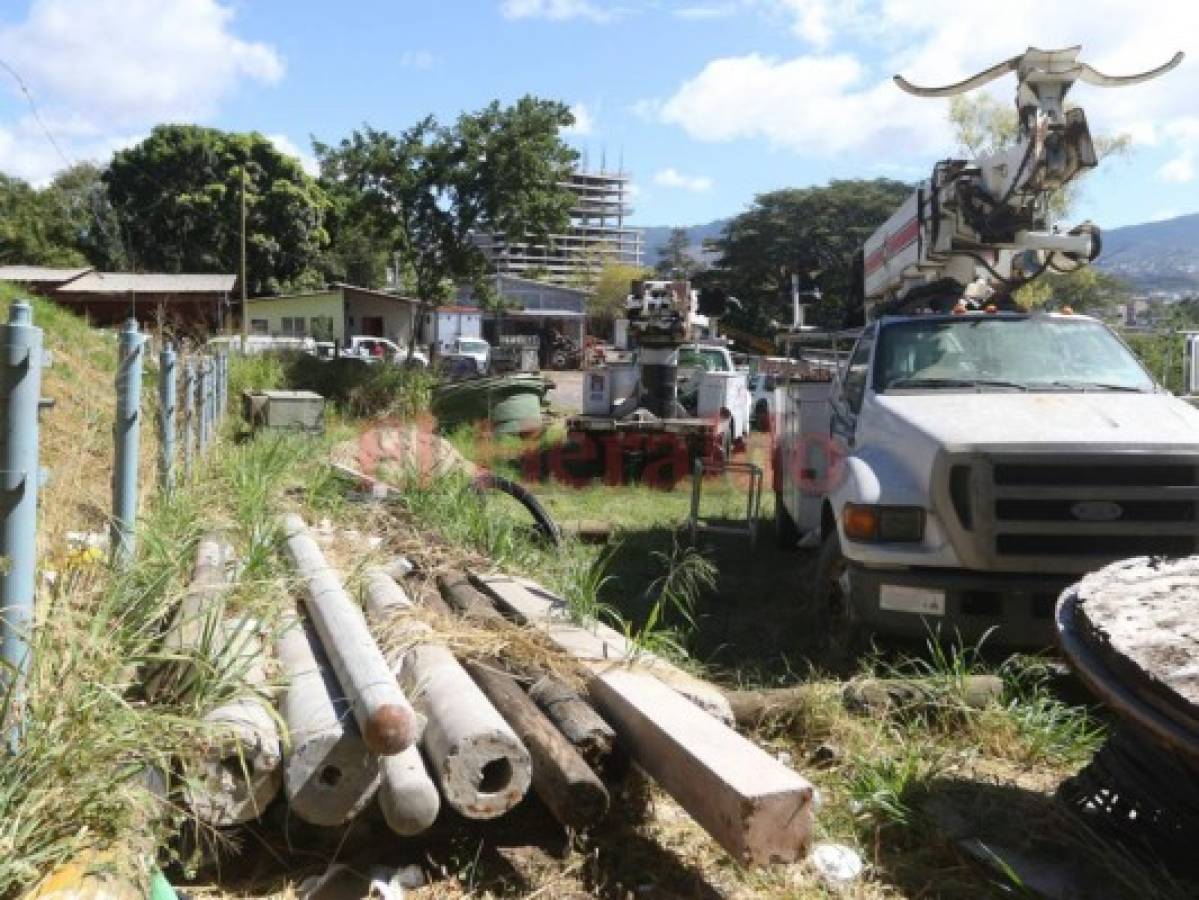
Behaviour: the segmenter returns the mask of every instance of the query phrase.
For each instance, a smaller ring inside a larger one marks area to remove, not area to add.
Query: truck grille
[[[975,453],[948,458],[941,503],[953,513],[948,530],[965,561],[974,566],[1010,571],[1086,572],[1112,560],[1140,555],[1184,556],[1199,551],[1199,454],[1152,455],[1141,453],[1122,455],[1077,455],[1065,463],[1062,454],[1001,454]]]

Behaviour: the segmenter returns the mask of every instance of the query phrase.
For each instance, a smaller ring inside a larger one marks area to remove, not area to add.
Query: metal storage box
[[[274,430],[289,430],[322,433],[324,429],[324,417],[325,397],[310,391],[269,390],[265,391],[245,391],[242,396],[243,416],[252,429],[266,428]]]

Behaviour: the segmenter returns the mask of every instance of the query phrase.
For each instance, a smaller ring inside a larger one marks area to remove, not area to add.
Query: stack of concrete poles
[[[201,541],[192,585],[167,638],[167,663],[147,683],[160,697],[185,696],[198,676],[186,663],[209,656],[216,664],[237,666],[247,690],[207,716],[216,739],[188,764],[187,798],[201,821],[228,826],[259,816],[282,785],[295,818],[317,826],[343,826],[357,818],[375,798],[389,829],[405,838],[420,835],[442,818],[442,805],[465,819],[488,820],[506,815],[532,791],[549,814],[568,830],[596,825],[609,813],[608,779],[618,778],[631,760],[655,780],[741,864],[793,862],[805,853],[813,830],[814,789],[807,781],[730,728],[731,707],[720,691],[652,656],[633,657],[623,635],[597,625],[582,627],[563,617],[563,604],[538,585],[517,578],[450,573],[437,578],[438,591],[422,598],[432,618],[418,610],[400,583],[411,567],[394,565],[365,571],[361,604],[352,598],[299,515],[282,519],[288,555],[300,579],[302,609],[289,613],[274,644],[284,681],[277,718],[263,700],[262,652],[254,622],[231,623],[222,614],[228,554],[216,535]],[[478,628],[533,627],[575,663],[577,684],[533,660],[457,658],[437,634],[450,617],[462,617]],[[275,718],[286,725],[286,740],[280,741]]]
[[[346,692],[351,708],[368,748],[378,755],[394,755],[413,745],[418,737],[417,721],[413,709],[401,690],[369,631],[361,610],[346,593],[339,575],[329,564],[301,518],[291,513],[283,521],[288,553],[304,584],[306,607],[340,683]]]

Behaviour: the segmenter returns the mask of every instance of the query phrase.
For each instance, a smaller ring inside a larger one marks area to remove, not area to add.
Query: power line
[[[7,71],[17,84],[29,107],[33,118],[50,144],[68,169],[75,164],[64,152],[43,120],[36,102],[26,82],[16,69],[3,59],[0,59],[0,67]]]

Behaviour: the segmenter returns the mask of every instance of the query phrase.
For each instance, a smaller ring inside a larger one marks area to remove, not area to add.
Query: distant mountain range
[[[1199,292],[1199,213],[1108,230],[1103,233],[1103,251],[1097,263],[1099,268],[1128,282],[1138,291],[1150,292],[1157,291],[1190,293]],[[696,258],[712,262],[716,256],[703,250],[704,242],[719,237],[729,219],[722,219],[687,228],[689,251]],[[671,226],[644,228],[646,264],[652,266],[659,260],[659,251],[669,239]]]
[[[705,242],[719,237],[730,219],[717,220],[704,224],[687,227],[688,237],[688,252],[692,257],[712,263],[717,255],[704,250]],[[659,261],[659,252],[667,243],[674,226],[644,227],[645,264],[652,267]]]
[[[1141,291],[1199,292],[1199,213],[1169,219],[1118,228],[1103,233],[1103,250],[1096,264],[1099,268],[1125,280]]]

